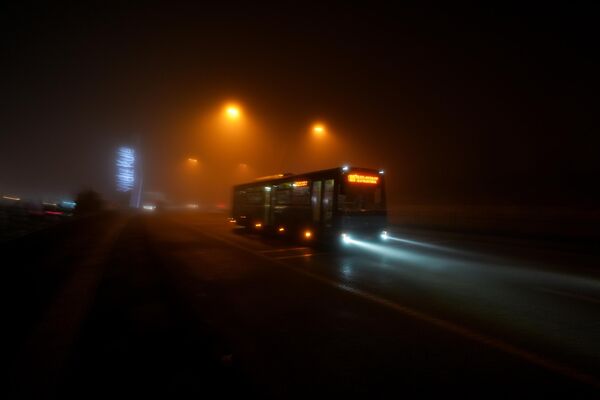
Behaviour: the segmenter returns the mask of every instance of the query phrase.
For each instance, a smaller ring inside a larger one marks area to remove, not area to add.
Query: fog
[[[222,7],[170,2],[141,9],[125,6],[6,5],[3,14],[8,33],[2,39],[0,162],[0,193],[71,195],[84,187],[93,187],[109,199],[115,193],[114,158],[118,146],[135,144],[139,152],[146,192],[162,193],[168,201],[228,204],[232,184],[279,172],[304,172],[348,164],[385,169],[391,204],[598,204],[592,182],[599,172],[594,133],[597,127],[589,83],[593,75],[589,17],[558,12],[543,17],[532,10],[478,9],[473,18],[463,10],[416,8],[396,10],[367,7],[291,4],[274,8],[232,5]],[[223,108],[231,102],[240,106],[241,116],[235,123],[223,119]],[[327,127],[323,137],[316,137],[310,128],[318,122]]]

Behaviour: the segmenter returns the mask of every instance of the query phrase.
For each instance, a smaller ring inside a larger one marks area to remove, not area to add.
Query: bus
[[[233,190],[232,213],[230,221],[248,230],[295,237],[305,241],[330,241],[336,238],[347,244],[354,238],[376,238],[386,240],[387,217],[384,170],[344,166],[337,168],[299,174],[281,174],[264,177],[251,182],[234,186]]]

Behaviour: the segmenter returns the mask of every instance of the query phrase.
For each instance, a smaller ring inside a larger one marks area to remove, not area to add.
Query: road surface
[[[597,255],[580,249],[512,240],[393,229],[386,243],[353,242],[344,252],[237,232],[221,214],[182,213],[176,214],[116,215],[70,226],[46,236],[23,238],[4,250],[25,267],[9,272],[5,290],[15,305],[8,314],[12,337],[5,349],[13,361],[12,394],[54,397],[105,397],[116,393],[134,395],[205,395],[303,398],[314,395],[377,397],[455,393],[462,396],[517,395],[590,396],[600,394],[600,272]]]

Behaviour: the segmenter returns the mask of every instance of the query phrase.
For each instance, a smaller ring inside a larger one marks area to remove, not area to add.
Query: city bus
[[[345,166],[337,168],[299,174],[281,174],[260,178],[252,182],[234,186],[233,193],[231,222],[248,230],[295,237],[305,241],[328,241],[338,239],[344,242],[350,242],[351,238],[386,238],[387,214],[384,175],[384,170]]]

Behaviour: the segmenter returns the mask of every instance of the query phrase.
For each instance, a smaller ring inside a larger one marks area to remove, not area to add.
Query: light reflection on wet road
[[[211,234],[247,250],[295,269],[309,273],[348,288],[415,310],[428,316],[455,324],[528,350],[573,365],[589,373],[596,372],[600,362],[600,283],[598,275],[572,274],[564,266],[556,265],[555,252],[549,249],[534,262],[512,255],[510,247],[501,251],[479,250],[471,243],[449,242],[432,234],[428,237],[391,234],[392,238],[384,242],[366,242],[352,240],[342,251],[324,250],[261,237],[232,233],[231,226],[218,221],[197,221],[192,224],[205,230],[209,225]],[[518,255],[522,247],[512,252]],[[588,262],[593,265],[595,260],[591,257]]]

